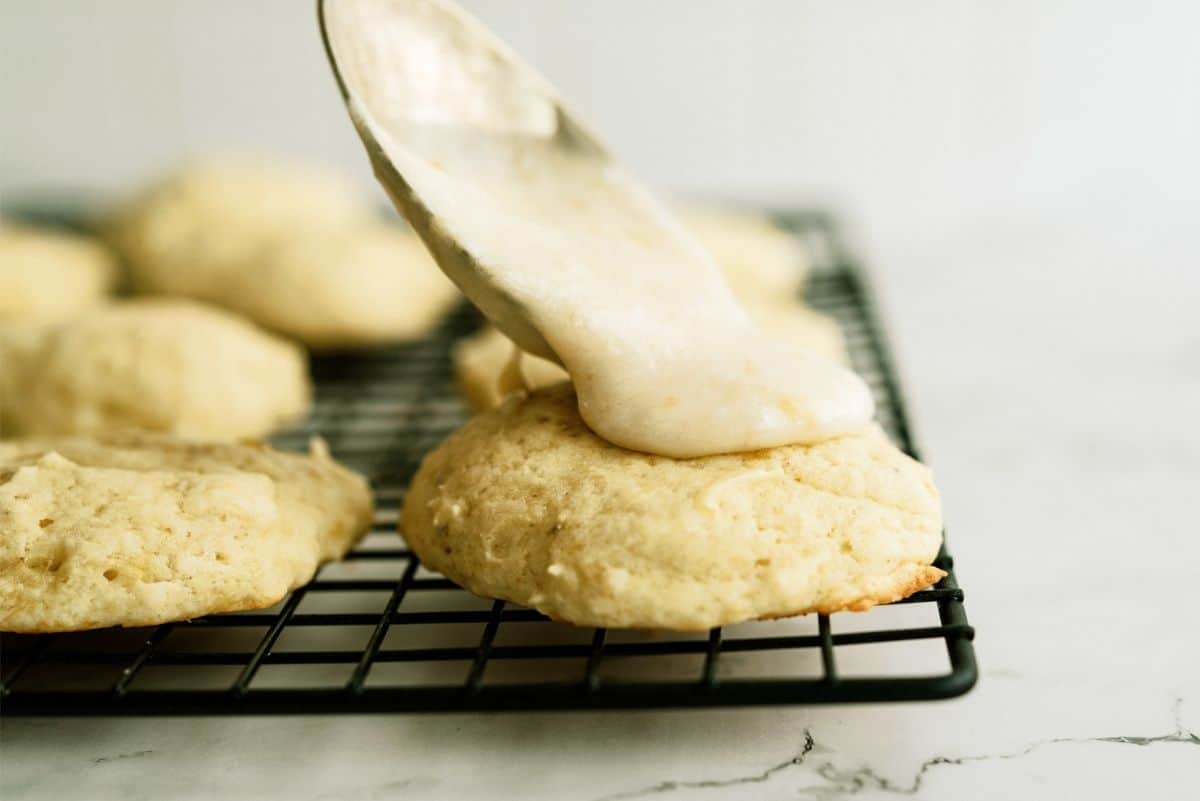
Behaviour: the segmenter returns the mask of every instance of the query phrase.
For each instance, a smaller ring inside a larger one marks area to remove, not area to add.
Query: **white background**
[[[1200,5],[1186,0],[950,2],[767,0],[469,0],[465,2],[553,79],[586,119],[640,172],[663,187],[782,202],[814,199],[841,207],[871,235],[937,236],[964,221],[1070,217],[1081,206],[1113,217],[1179,215],[1196,210],[1200,132]],[[243,148],[280,149],[347,164],[367,179],[361,156],[325,65],[310,0],[58,0],[47,2],[2,1],[0,21],[0,91],[3,125],[0,143],[0,191],[46,186],[118,188],[188,152]]]
[[[886,291],[915,409],[941,489],[982,667],[980,685],[964,699],[943,704],[673,713],[164,721],[4,721],[4,798],[145,797],[380,798],[402,793],[430,798],[599,798],[621,793],[658,799],[889,797],[918,781],[917,798],[1183,798],[1196,787],[1200,750],[1176,725],[1200,731],[1200,650],[1195,595],[1200,579],[1196,502],[1200,472],[1200,3],[1181,2],[673,0],[473,0],[468,4],[532,59],[631,164],[661,186],[772,203],[820,202],[842,210]],[[187,153],[220,148],[278,148],[346,164],[368,181],[363,159],[326,71],[308,0],[109,2],[0,2],[0,191],[116,190]],[[809,730],[818,746],[804,765],[788,765]]]

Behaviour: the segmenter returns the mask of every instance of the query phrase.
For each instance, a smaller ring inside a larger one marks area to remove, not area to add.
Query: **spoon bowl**
[[[570,374],[582,419],[597,435],[615,445],[677,458],[754,450],[784,444],[814,442],[860,429],[872,416],[870,389],[855,374],[800,347],[774,341],[757,328],[735,298],[714,258],[566,109],[550,85],[477,22],[446,0],[322,0],[319,7],[325,44],[350,113],[382,185],[425,242],[440,267],[489,318],[522,349],[562,364]]]
[[[543,195],[554,189],[557,164],[585,162],[600,172],[612,163],[607,151],[587,129],[567,111],[551,85],[488,30],[456,6],[440,0],[318,0],[321,35],[339,87],[377,177],[394,204],[426,244],[443,270],[493,322],[524,350],[557,361],[557,356],[528,317],[521,301],[493,280],[482,255],[456,236],[455,214],[471,210],[452,198],[431,198],[422,192],[418,175],[429,171],[448,173],[467,185],[506,169],[506,157],[519,150],[527,177],[535,175]],[[521,187],[512,174],[504,176],[516,190]]]

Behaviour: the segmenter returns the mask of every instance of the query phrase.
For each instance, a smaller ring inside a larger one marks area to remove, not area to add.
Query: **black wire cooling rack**
[[[276,439],[281,448],[302,448],[311,434],[325,437],[337,458],[371,478],[378,509],[373,530],[343,562],[325,566],[314,581],[268,611],[214,616],[147,629],[116,629],[68,635],[4,636],[0,641],[0,711],[8,715],[310,713],[663,707],[889,701],[947,698],[969,691],[977,678],[972,638],[950,556],[943,550],[935,564],[949,573],[937,586],[871,611],[742,624],[697,635],[578,628],[554,623],[535,611],[475,597],[422,567],[395,532],[402,494],[423,454],[463,422],[466,413],[453,392],[449,353],[453,341],[480,323],[474,311],[464,306],[424,341],[370,353],[318,358],[313,366],[318,389],[314,412],[307,424]],[[804,242],[815,263],[806,298],[811,305],[836,317],[844,329],[854,365],[877,395],[880,421],[904,450],[916,455],[893,370],[863,277],[841,250],[831,223],[822,215],[799,214],[783,219]]]

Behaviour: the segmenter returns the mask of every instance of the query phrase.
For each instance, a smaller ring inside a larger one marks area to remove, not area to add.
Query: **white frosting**
[[[463,174],[453,131],[424,128],[408,131],[407,141],[420,141],[421,155],[389,138],[381,140],[390,158],[418,196],[480,267],[485,280],[513,300],[552,351],[546,354],[565,366],[576,385],[582,417],[596,433],[617,445],[679,458],[822,440],[857,429],[871,418],[873,409],[869,388],[853,373],[815,355],[769,338],[757,329],[731,293],[718,266],[671,217],[616,166],[542,146],[537,138],[470,140],[472,164],[483,160],[491,169]]]
[[[581,416],[598,435],[620,446],[675,457],[689,457],[824,440],[858,429],[873,417],[873,402],[866,384],[849,370],[761,333],[735,299],[715,261],[699,243],[560,108],[549,87],[475,24],[441,3],[392,4],[379,0],[336,5],[343,10],[327,19],[340,74],[350,90],[349,106],[356,123],[398,175],[399,181],[382,170],[383,184],[400,204],[419,211],[417,223],[443,269],[489,317],[524,349],[564,365],[576,386]]]

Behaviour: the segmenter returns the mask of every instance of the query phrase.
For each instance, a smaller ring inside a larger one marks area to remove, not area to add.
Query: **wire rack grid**
[[[664,707],[890,701],[948,698],[969,691],[977,677],[972,638],[951,558],[944,548],[935,564],[949,573],[937,586],[872,611],[743,624],[698,635],[577,628],[552,622],[533,610],[472,596],[444,578],[425,570],[395,532],[403,492],[424,453],[462,423],[466,413],[454,394],[448,349],[480,323],[476,312],[464,306],[423,341],[362,354],[321,357],[313,362],[317,394],[314,412],[305,425],[276,438],[280,448],[302,448],[311,434],[325,437],[337,459],[370,477],[378,508],[373,530],[343,561],[325,566],[315,580],[269,610],[209,617],[145,629],[117,629],[66,635],[0,637],[0,712],[9,715],[308,713]],[[844,252],[827,217],[819,214],[793,214],[780,217],[803,241],[814,263],[806,301],[839,320],[855,366],[876,393],[880,421],[903,450],[916,455],[892,365],[863,276]]]

